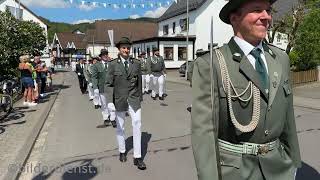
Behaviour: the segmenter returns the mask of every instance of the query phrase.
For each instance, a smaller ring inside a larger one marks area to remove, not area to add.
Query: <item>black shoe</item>
[[[145,164],[141,158],[134,158],[134,165],[138,167],[138,169],[143,170],[147,169],[146,168],[146,165]]]
[[[94,106],[96,110],[97,109],[99,108],[99,105],[96,105]]]
[[[152,91],[153,90],[149,90],[148,89],[147,94],[150,94]]]
[[[120,154],[119,158],[120,162],[126,162],[127,160],[127,158],[125,153],[120,153]]]
[[[118,127],[117,126],[115,119],[114,121],[111,121],[111,123],[113,127],[114,128]]]
[[[89,99],[89,101],[93,101],[93,99]]]
[[[163,95],[162,97],[159,97],[159,100],[164,100],[164,99]]]
[[[106,126],[110,126],[111,125],[111,121],[108,119],[106,120],[104,120],[104,125]]]
[[[101,108],[101,105],[98,105],[98,108]]]
[[[156,97],[152,97],[153,101],[154,100],[158,99]]]
[[[168,96],[165,92],[163,95],[163,97],[167,97]]]
[[[192,108],[190,105],[188,108],[187,106],[187,111],[190,112],[191,112]]]

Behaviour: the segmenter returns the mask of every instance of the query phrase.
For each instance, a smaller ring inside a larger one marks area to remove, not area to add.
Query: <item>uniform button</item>
[[[270,133],[270,131],[269,130],[265,130],[265,134],[267,137]]]

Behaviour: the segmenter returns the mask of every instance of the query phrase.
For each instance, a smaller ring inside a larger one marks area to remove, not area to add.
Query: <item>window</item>
[[[174,22],[173,21],[172,28],[173,34],[175,34],[176,23]]]
[[[168,35],[169,31],[169,25],[164,25],[163,28],[163,35]]]
[[[180,19],[180,21],[179,24],[180,22],[181,31],[186,31],[187,29],[187,18],[183,19]]]
[[[147,52],[146,53],[148,58],[150,55],[150,49],[151,48],[147,47]]]
[[[181,61],[185,61],[187,58],[187,48],[185,47],[178,47],[178,60]]]
[[[11,14],[17,19],[21,20],[22,19],[23,11],[22,9],[16,8],[12,6],[6,6],[6,10],[7,8]]]
[[[164,47],[164,60],[173,60],[173,47]]]

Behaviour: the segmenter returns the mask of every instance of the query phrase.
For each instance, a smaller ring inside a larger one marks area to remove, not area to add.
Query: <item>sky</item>
[[[64,22],[74,24],[85,22],[94,22],[95,20],[106,19],[121,19],[128,18],[151,17],[156,18],[161,16],[164,13],[171,3],[174,3],[174,0],[20,0],[21,2],[39,16],[41,16],[54,22]]]

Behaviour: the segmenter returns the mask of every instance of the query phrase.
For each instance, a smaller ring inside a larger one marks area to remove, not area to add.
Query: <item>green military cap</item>
[[[99,56],[100,57],[104,55],[108,55],[108,50],[106,49],[101,49]]]
[[[227,4],[222,8],[219,14],[220,19],[225,23],[228,24],[230,24],[230,20],[229,18],[230,14],[239,8],[245,3],[253,0],[229,0]],[[276,0],[269,0],[272,5]]]
[[[132,44],[132,43],[128,37],[121,37],[121,38],[117,44],[116,42],[116,47],[119,48],[121,44],[126,44],[131,46]]]

